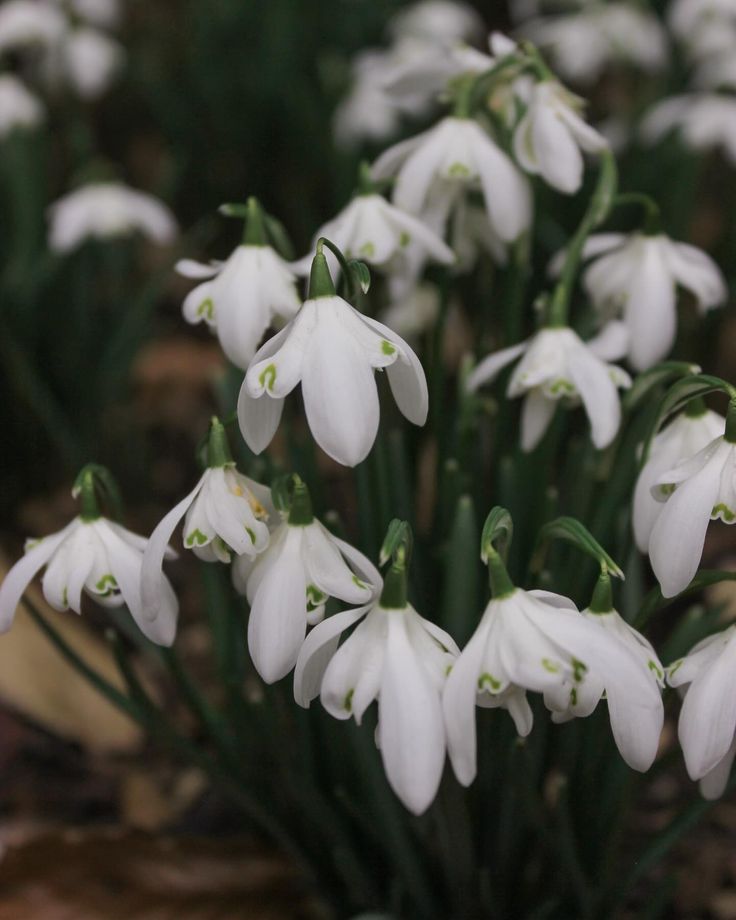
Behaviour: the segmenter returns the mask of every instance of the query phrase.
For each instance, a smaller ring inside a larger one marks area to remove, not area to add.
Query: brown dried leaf
[[[65,660],[42,633],[22,605],[18,609],[12,629],[0,640],[0,700],[34,722],[62,738],[74,741],[95,752],[128,751],[138,746],[142,734],[137,726],[89,685]],[[59,613],[49,608],[38,589],[32,586],[28,592],[34,605],[51,620],[64,639],[99,673],[110,683],[122,690],[123,685],[109,647],[86,628],[79,618],[72,613]],[[8,565],[0,559],[0,573],[7,572]]]

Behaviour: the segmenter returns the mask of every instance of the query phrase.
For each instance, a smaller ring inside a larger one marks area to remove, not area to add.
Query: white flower
[[[82,590],[102,606],[117,607],[126,604],[139,628],[151,641],[168,646],[174,641],[179,604],[166,577],[160,576],[160,603],[155,611],[147,611],[142,604],[141,592],[142,562],[146,539],[103,517],[89,521],[77,516],[70,524],[57,533],[35,541],[28,541],[25,555],[7,574],[0,587],[0,632],[9,629],[22,595],[38,571],[46,565],[42,583],[42,591],[48,603],[59,611],[71,609],[80,614]],[[172,558],[176,555],[165,545],[161,552]]]
[[[668,683],[674,687],[686,687],[683,704],[679,718],[678,733],[688,773],[693,780],[701,780],[701,791],[706,799],[717,799],[723,792],[727,784],[736,749],[736,627],[732,626],[724,631],[709,637],[694,646],[686,657],[675,662],[668,670]]]
[[[672,31],[686,46],[693,57],[705,57],[724,50],[732,50],[736,45],[736,6],[732,0],[675,0],[668,8],[667,16],[669,25]]]
[[[519,164],[529,173],[541,175],[548,184],[564,193],[575,193],[582,183],[584,165],[581,150],[592,153],[600,152],[608,146],[607,140],[580,117],[583,101],[569,92],[559,83],[548,80],[536,84],[532,90],[527,111],[515,130],[514,137],[514,154]]]
[[[677,130],[685,144],[697,152],[721,147],[732,163],[736,164],[736,97],[712,93],[701,93],[677,96],[667,99],[656,105],[647,114],[641,124],[641,135],[646,142],[652,143],[661,139],[673,130]]]
[[[388,94],[384,83],[386,68],[392,64],[391,52],[380,49],[363,51],[352,63],[352,84],[347,94],[338,105],[333,116],[333,130],[337,144],[344,148],[350,148],[364,140],[381,141],[397,133],[400,126],[402,110],[395,100]]]
[[[265,550],[269,542],[268,519],[275,514],[270,497],[270,490],[241,475],[230,461],[224,465],[208,467],[192,491],[164,516],[150,537],[144,555],[142,577],[142,596],[144,611],[154,617],[162,602],[162,565],[169,541],[180,520],[185,517],[183,532],[183,544],[205,562],[230,562],[233,554],[252,558]]]
[[[305,638],[307,627],[323,619],[328,598],[333,597],[351,604],[365,604],[372,599],[381,582],[380,574],[365,556],[345,542],[335,537],[315,518],[308,524],[293,524],[288,519],[277,527],[265,552],[253,563],[246,559],[237,559],[233,569],[233,577],[237,589],[246,595],[251,607],[248,625],[248,646],[254,665],[264,681],[271,684],[292,671]]]
[[[42,0],[9,0],[0,6],[0,53],[36,46],[46,48],[55,44],[60,40],[67,28],[66,18],[57,7]]]
[[[317,443],[330,456],[342,465],[353,466],[365,459],[375,439],[379,422],[379,403],[374,370],[386,368],[392,392],[402,414],[415,425],[423,425],[427,417],[428,399],[426,379],[419,360],[405,341],[379,322],[361,314],[339,296],[320,296],[306,301],[297,315],[288,325],[260,348],[247,371],[238,399],[238,416],[242,435],[254,453],[261,453],[270,442],[279,424],[284,399],[300,382],[308,424]]]
[[[447,116],[428,131],[396,145],[383,153],[375,162],[372,169],[373,178],[379,180],[396,175],[393,201],[400,209],[416,214],[422,214],[436,191],[451,193],[459,187],[464,191],[481,187],[490,221],[497,235],[504,241],[513,241],[528,228],[531,218],[531,200],[527,181],[510,159],[490,138],[475,120]]]
[[[138,231],[156,243],[165,244],[173,240],[177,231],[176,221],[168,208],[154,197],[115,182],[89,184],[71,192],[49,207],[49,244],[51,249],[60,253],[68,252],[76,248],[89,238],[106,239],[129,236]]]
[[[677,324],[676,291],[679,285],[694,294],[699,312],[703,313],[723,303],[728,296],[724,277],[715,262],[703,251],[689,244],[675,242],[665,235],[625,234],[610,233],[589,236],[583,251],[584,258],[594,258],[583,274],[583,285],[594,305],[607,317],[621,314],[630,335],[629,359],[636,370],[646,370],[666,356],[674,344]],[[553,271],[561,264],[558,256],[553,263]]]
[[[483,22],[478,13],[469,5],[451,0],[420,0],[393,16],[389,25],[390,34],[395,40],[409,37],[418,38],[439,45],[448,45],[477,38],[483,31]]]
[[[59,81],[65,80],[82,99],[96,99],[107,90],[125,62],[125,52],[122,46],[115,40],[94,28],[82,26],[71,30],[56,48],[50,50],[43,62],[44,74],[50,86],[55,87]]]
[[[493,380],[504,367],[523,355],[509,381],[507,392],[509,398],[525,396],[521,422],[521,446],[524,451],[533,450],[545,433],[560,399],[570,400],[575,404],[582,402],[590,422],[593,443],[599,449],[606,447],[615,437],[620,423],[621,411],[617,388],[630,386],[630,377],[620,368],[606,362],[622,355],[626,350],[628,338],[620,323],[610,323],[596,338],[584,343],[575,332],[568,328],[544,328],[530,339],[490,355],[480,362],[467,379],[468,390],[472,391]]]
[[[694,416],[685,412],[681,413],[653,439],[647,460],[639,473],[633,497],[633,529],[638,548],[643,552],[647,552],[653,527],[664,505],[652,496],[652,487],[662,474],[694,456],[707,445],[724,433],[725,421],[723,417],[709,409],[700,414]]]
[[[319,693],[323,705],[331,715],[342,720],[354,717],[359,725],[369,704],[377,698],[379,712],[377,738],[389,784],[408,809],[420,815],[434,799],[444,767],[446,740],[440,697],[448,670],[459,651],[453,639],[443,630],[423,618],[409,605],[402,607],[385,607],[375,602],[366,606],[331,616],[313,630],[307,638],[298,657],[294,679],[295,700],[305,708]],[[340,636],[347,628],[362,620],[354,631],[337,649]]]
[[[652,495],[665,503],[652,530],[649,542],[650,560],[664,597],[672,597],[684,590],[696,574],[703,550],[709,520],[720,519],[728,524],[736,522],[736,446],[722,437],[717,437],[694,456],[658,476],[652,487]]]
[[[176,267],[178,272],[188,278],[209,279],[192,290],[184,301],[182,314],[189,323],[204,321],[215,329],[221,346],[229,359],[244,371],[252,359],[265,333],[275,319],[284,321],[293,318],[301,304],[295,285],[296,277],[289,264],[269,245],[239,245],[225,262],[205,265],[189,260],[181,260]]]
[[[416,217],[391,204],[378,194],[359,194],[334,218],[321,227],[314,237],[313,250],[321,236],[327,238],[341,250],[347,259],[359,259],[390,274],[401,270],[409,247],[415,248],[423,261],[429,258],[443,264],[451,264],[454,260],[454,254],[441,238]],[[295,266],[301,274],[308,274],[311,267],[312,255],[308,255]],[[330,252],[327,257],[331,267],[335,267],[334,258]]]
[[[667,60],[667,42],[664,30],[657,17],[630,4],[620,3],[595,3],[571,14],[539,19],[526,23],[521,31],[523,36],[551,52],[554,69],[573,82],[594,82],[612,63],[623,61],[647,72],[655,72],[662,69]]]
[[[427,282],[418,285],[411,289],[408,294],[391,302],[381,315],[381,319],[390,328],[396,330],[400,335],[412,341],[434,326],[440,310],[440,293],[436,285]]]
[[[7,137],[17,129],[24,129],[36,127],[44,120],[44,114],[43,109],[38,99],[26,87],[20,80],[9,74],[1,74],[0,79],[0,137]]]
[[[638,770],[646,770],[653,760],[662,723],[662,705],[659,689],[650,672],[621,640],[579,614],[570,600],[544,592],[516,590],[490,601],[474,634],[450,672],[443,697],[449,756],[459,781],[468,786],[476,774],[475,704],[507,708],[520,735],[526,736],[532,728],[532,712],[525,695],[527,690],[543,693],[547,707],[583,716],[591,713],[605,689],[611,725],[619,751],[629,765]]]

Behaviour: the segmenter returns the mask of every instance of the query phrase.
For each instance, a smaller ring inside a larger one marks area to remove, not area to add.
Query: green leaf
[[[480,571],[475,553],[478,541],[478,524],[472,498],[468,495],[461,495],[457,503],[448,543],[444,557],[445,576],[443,582],[442,609],[442,624],[461,646],[465,644],[472,634],[478,615],[479,579]]]
[[[379,555],[379,564],[383,565],[391,558],[395,556],[403,548],[405,552],[406,560],[407,565],[410,558],[413,545],[413,536],[411,528],[408,522],[394,518],[389,525]]]
[[[481,537],[481,558],[484,563],[488,563],[489,551],[494,548],[505,562],[513,536],[513,520],[509,511],[503,507],[495,506],[486,518]]]
[[[357,285],[365,295],[369,290],[371,283],[371,277],[369,268],[364,262],[353,259],[346,262],[351,276],[353,289]]]
[[[690,375],[697,375],[701,370],[699,366],[688,362],[666,361],[658,364],[637,376],[632,385],[623,397],[622,404],[625,411],[631,411],[639,406],[653,389],[670,382],[672,378],[681,378]]]
[[[544,558],[549,541],[553,539],[560,539],[573,544],[577,548],[596,560],[600,566],[610,574],[623,580],[624,574],[621,568],[598,542],[584,525],[574,518],[562,516],[546,524],[541,528],[537,540],[537,544],[531,564],[532,571],[539,571],[542,567]]]

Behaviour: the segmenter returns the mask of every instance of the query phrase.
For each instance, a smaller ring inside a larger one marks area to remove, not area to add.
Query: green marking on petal
[[[353,575],[352,578],[353,583],[359,588],[364,589],[368,587],[365,582],[362,581],[357,575]]]
[[[201,546],[207,543],[208,537],[198,529],[195,529],[186,536],[184,541],[187,548],[190,548],[195,545]]]
[[[571,705],[574,706],[577,704],[578,700],[577,688],[573,687],[570,692]]]
[[[497,692],[502,687],[502,682],[489,673],[485,672],[478,678],[478,687],[480,691],[486,688],[490,688],[491,691]]]
[[[272,362],[263,370],[259,376],[259,383],[265,388],[272,391],[276,379],[277,373],[276,367]]]
[[[543,668],[550,673],[555,674],[560,672],[560,667],[558,664],[547,658],[543,658],[541,661]]]
[[[551,395],[566,394],[574,394],[576,391],[574,384],[570,381],[564,378],[559,378],[551,383],[547,389]]]
[[[343,702],[343,707],[348,713],[352,713],[352,700],[354,693],[354,688],[351,688],[348,693],[347,693]]]
[[[254,544],[255,546],[256,540],[256,536],[254,531],[250,528],[246,526],[245,529],[253,545]]]
[[[67,587],[64,587],[62,594],[62,603],[64,607],[68,607],[69,606],[68,601],[68,594]]]
[[[96,591],[103,596],[109,596],[117,591],[118,585],[114,575],[108,573],[101,577],[95,584]]]
[[[711,514],[712,518],[720,517],[725,523],[732,523],[736,518],[736,513],[726,505],[721,502],[713,507]]]
[[[684,658],[680,658],[682,659],[677,660],[674,664],[670,666],[669,670],[669,674],[670,678],[674,675],[684,662]]]
[[[586,665],[577,659],[573,658],[571,663],[573,670],[573,677],[576,682],[581,682],[583,679],[588,669]]]
[[[392,355],[396,352],[396,348],[388,341],[384,339],[381,344],[382,353],[388,356]]]
[[[196,315],[201,318],[203,317],[210,321],[212,321],[214,317],[214,303],[212,299],[208,297],[208,298],[201,302],[196,311]]]
[[[658,679],[662,679],[664,675],[662,670],[655,661],[650,659],[647,663],[650,670],[655,674]]]
[[[375,254],[375,245],[371,242],[366,242],[361,246],[359,251],[359,255],[364,258],[372,258]]]
[[[400,235],[399,241],[400,247],[406,247],[411,241],[411,235],[407,231],[403,231]]]
[[[315,585],[311,584],[306,587],[307,607],[307,611],[310,613],[324,604],[328,598],[327,594],[321,591]]]
[[[676,489],[676,484],[665,484],[663,485],[657,486],[657,490],[660,494],[664,496],[668,496],[672,494]]]
[[[471,174],[469,169],[464,163],[456,162],[451,165],[447,172],[449,177],[458,179],[463,178],[468,178]]]

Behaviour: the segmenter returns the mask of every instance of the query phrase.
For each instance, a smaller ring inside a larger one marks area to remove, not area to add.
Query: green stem
[[[268,240],[264,212],[257,198],[251,197],[247,199],[246,210],[246,217],[243,238],[243,245],[250,246],[267,246]]]
[[[511,595],[516,589],[509,575],[505,565],[499,553],[492,547],[486,550],[490,588],[493,599],[500,599]]]
[[[613,610],[612,589],[610,576],[607,570],[601,572],[595,587],[589,608],[592,613],[599,614],[609,613]]]
[[[731,444],[736,443],[736,399],[732,398],[729,402],[726,419],[724,439]]]
[[[207,463],[210,468],[222,468],[233,464],[233,460],[228,441],[225,427],[217,416],[212,416],[210,424],[210,428],[207,447]]]
[[[617,182],[617,173],[615,160],[610,150],[604,150],[601,154],[599,177],[588,207],[578,228],[567,249],[564,265],[550,302],[546,325],[551,328],[568,326],[569,304],[573,286],[576,279],[582,257],[584,246],[590,233],[608,216]]]
[[[659,233],[661,224],[661,211],[657,202],[650,196],[644,193],[634,192],[616,194],[612,204],[612,208],[624,207],[630,205],[636,205],[642,208],[644,213],[644,219],[643,232],[647,235],[654,235]]]

